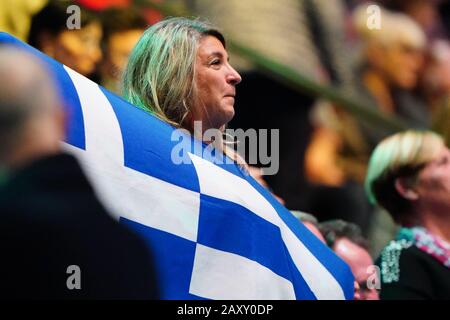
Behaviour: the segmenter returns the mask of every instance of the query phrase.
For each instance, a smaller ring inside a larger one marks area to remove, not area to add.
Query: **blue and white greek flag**
[[[192,144],[192,152],[188,153],[190,164],[176,165],[171,159],[172,150],[181,142],[172,137],[174,128],[146,112],[132,105],[79,74],[5,33],[0,33],[0,43],[10,43],[28,50],[45,61],[55,78],[69,116],[68,131],[64,149],[78,157],[100,199],[112,214],[143,237],[151,250],[155,261],[163,299],[353,299],[353,276],[349,267],[311,233],[266,190],[234,164],[217,164],[201,156],[205,146],[188,135],[181,138]]]

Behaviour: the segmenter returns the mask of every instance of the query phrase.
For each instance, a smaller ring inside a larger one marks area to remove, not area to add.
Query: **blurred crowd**
[[[338,92],[387,117],[401,121],[405,128],[432,129],[442,135],[448,144],[449,117],[448,82],[450,78],[448,54],[449,50],[448,1],[358,1],[286,0],[274,2],[244,1],[234,0],[212,4],[208,1],[190,1],[191,10],[210,19],[223,28],[228,36],[256,51],[323,85],[332,87]],[[302,91],[261,72],[253,62],[234,54],[232,60],[244,78],[237,91],[236,116],[229,125],[238,128],[280,128],[280,169],[277,175],[265,177],[266,182],[275,193],[284,200],[288,208],[312,213],[321,221],[332,219],[343,219],[357,224],[369,239],[372,255],[376,256],[397,231],[397,227],[386,212],[370,205],[362,187],[371,151],[382,139],[395,131],[367,118],[360,112],[350,112],[341,105],[308,95]],[[379,26],[374,23],[379,15]],[[375,12],[371,5],[377,5]]]
[[[329,86],[350,99],[404,124],[405,128],[435,130],[450,146],[450,0],[383,0],[370,2],[361,0],[289,0],[271,1],[249,0],[206,1],[202,0],[157,1],[179,7],[209,20],[222,28],[228,39],[241,43],[305,76],[323,86]],[[355,276],[361,299],[378,299],[377,287],[367,288],[368,269],[400,228],[385,210],[370,203],[364,189],[370,157],[375,147],[385,138],[395,132],[388,128],[372,122],[363,115],[321,98],[311,96],[259,70],[252,60],[232,53],[231,59],[242,76],[242,83],[237,86],[236,115],[229,125],[233,128],[280,129],[280,170],[276,175],[263,177],[257,167],[249,170],[261,184],[268,188],[306,225],[310,224],[313,232],[349,264]],[[133,1],[2,0],[0,11],[0,30],[10,33],[115,93],[121,96],[121,79],[130,53],[145,29],[163,18],[163,14],[157,10],[135,5]],[[68,14],[66,10],[71,3],[81,7],[80,29],[69,30],[66,25]],[[376,5],[380,12],[369,9],[369,5]],[[380,19],[377,26],[377,13]]]

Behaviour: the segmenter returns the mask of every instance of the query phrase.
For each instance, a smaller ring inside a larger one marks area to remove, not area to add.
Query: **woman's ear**
[[[419,199],[419,195],[415,189],[414,188],[411,179],[405,178],[396,178],[395,183],[395,188],[398,193],[404,198],[409,200],[414,201]]]

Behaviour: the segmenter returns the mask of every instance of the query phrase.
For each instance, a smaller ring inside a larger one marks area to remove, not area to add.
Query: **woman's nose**
[[[228,73],[227,78],[227,82],[231,84],[235,85],[239,84],[242,80],[242,79],[239,73],[230,65],[229,67],[230,69],[229,75]]]

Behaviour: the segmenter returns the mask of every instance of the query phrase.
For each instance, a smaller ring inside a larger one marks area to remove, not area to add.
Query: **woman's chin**
[[[226,117],[228,120],[227,122],[231,121],[235,114],[235,112],[234,105],[228,105],[226,108],[225,113]]]

